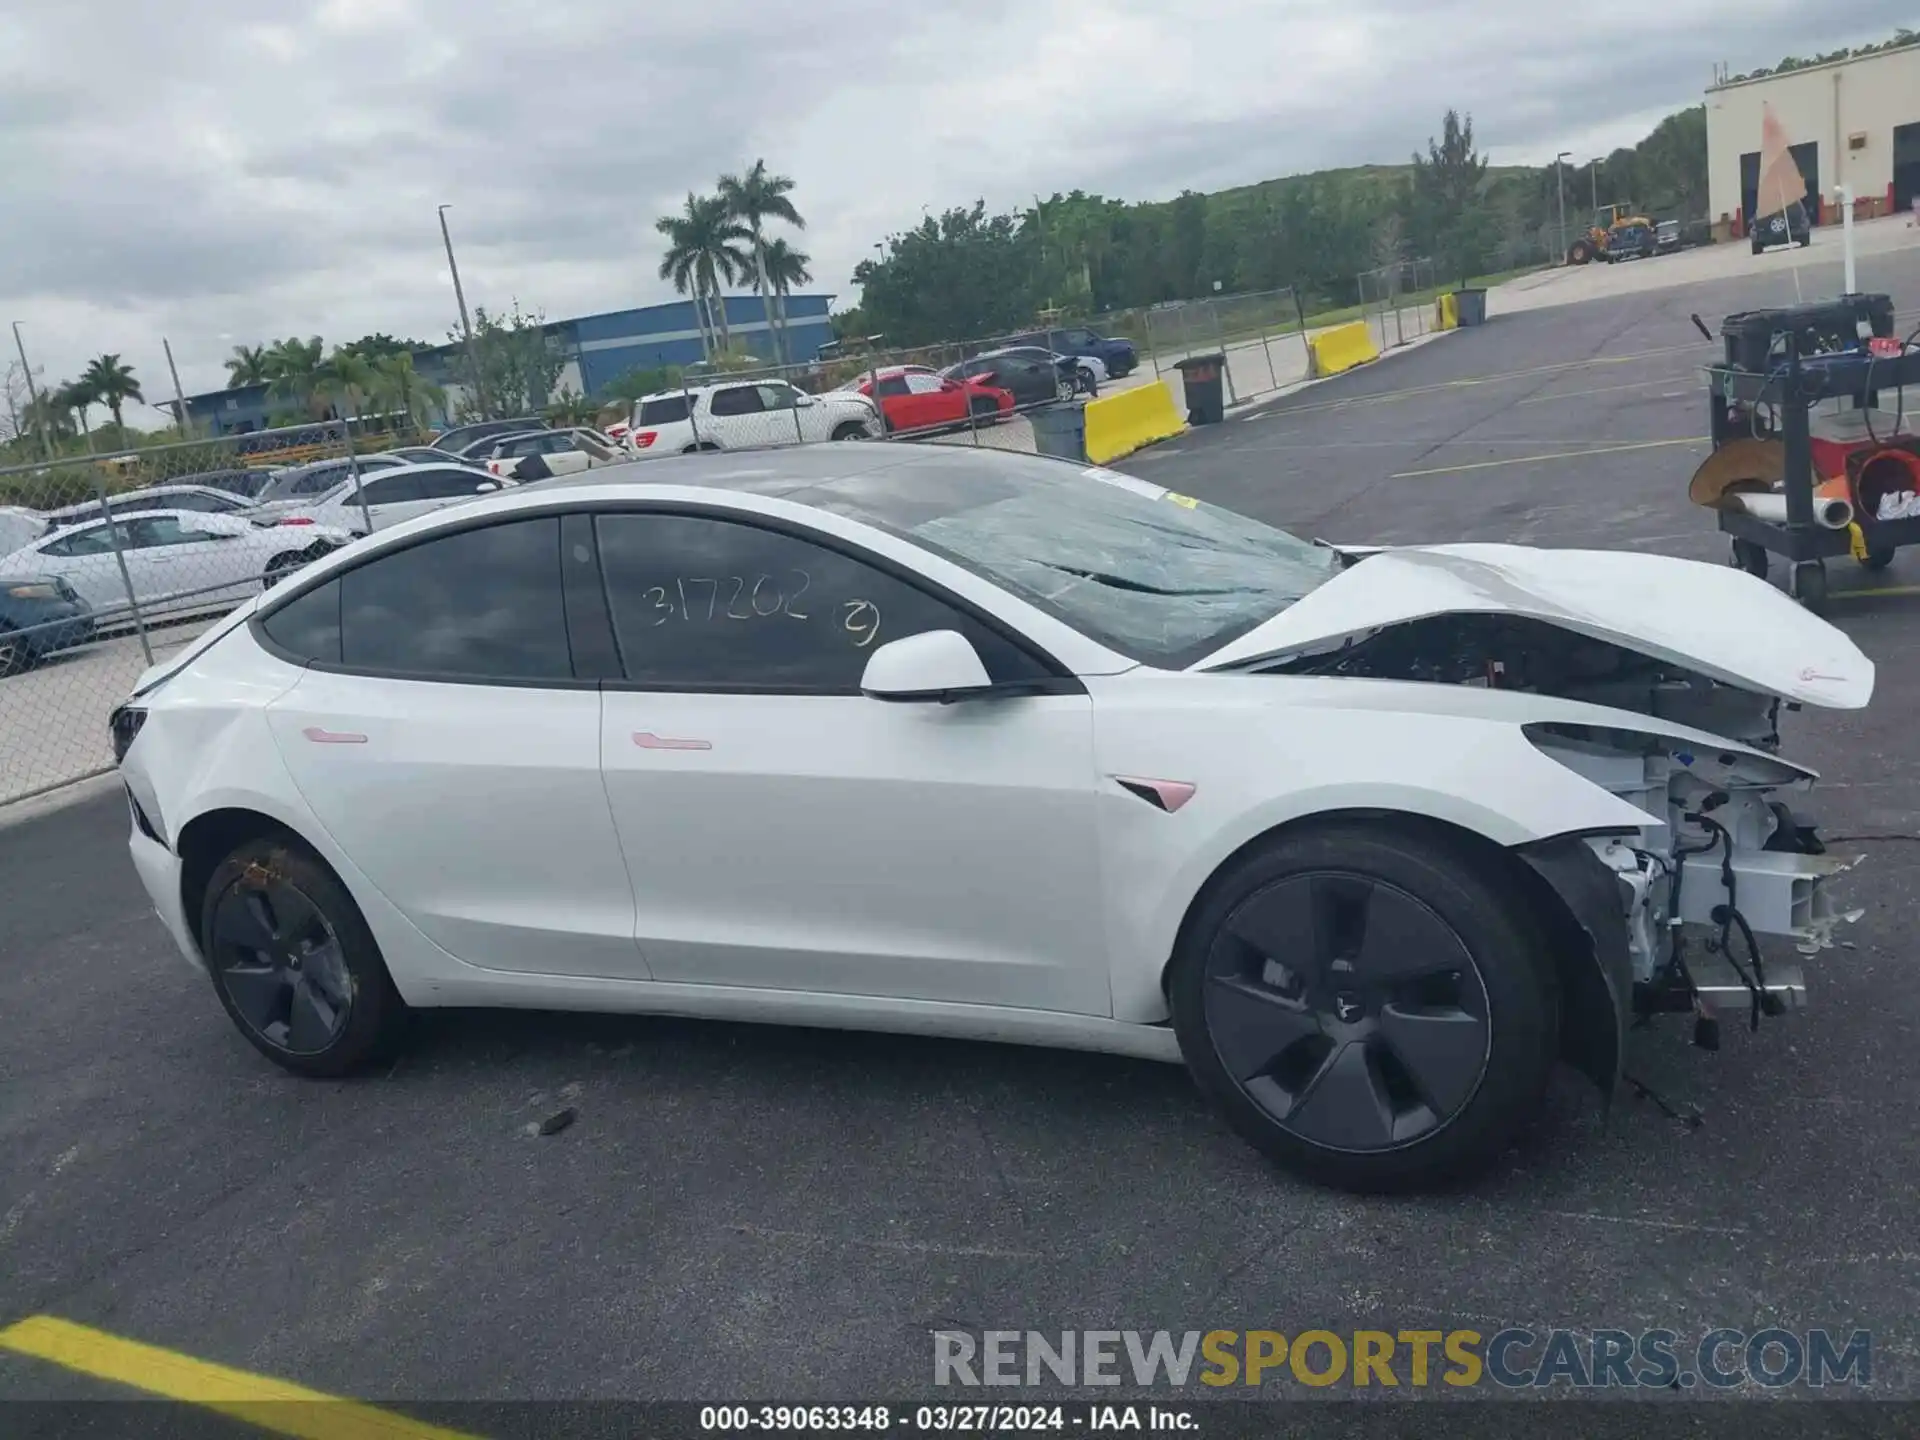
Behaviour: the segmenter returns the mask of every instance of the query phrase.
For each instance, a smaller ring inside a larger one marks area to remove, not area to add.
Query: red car
[[[996,421],[1013,413],[1015,398],[1009,391],[969,380],[947,379],[920,366],[887,367],[860,379],[854,388],[878,403],[890,433],[967,424],[972,416],[984,421]]]

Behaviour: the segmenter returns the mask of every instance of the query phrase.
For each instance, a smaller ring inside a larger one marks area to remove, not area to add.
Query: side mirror
[[[816,404],[816,397],[810,394],[802,393],[796,396],[795,405],[799,408],[807,408]]]
[[[983,663],[971,643],[956,630],[934,630],[883,644],[871,655],[862,677],[861,689],[869,697],[891,701],[943,701],[991,689],[991,682]]]

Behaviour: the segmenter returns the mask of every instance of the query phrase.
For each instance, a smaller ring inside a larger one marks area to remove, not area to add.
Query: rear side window
[[[341,658],[340,606],[341,581],[334,579],[284,605],[261,622],[261,628],[272,642],[298,662],[316,662],[338,665]]]
[[[682,394],[642,401],[636,422],[642,425],[661,425],[686,420],[689,415],[689,398]]]
[[[573,674],[564,613],[558,518],[545,516],[446,534],[361,565],[340,577],[340,663],[349,668],[428,678],[511,681],[564,680]]]

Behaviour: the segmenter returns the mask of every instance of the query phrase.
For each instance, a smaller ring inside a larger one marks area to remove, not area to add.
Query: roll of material
[[[1788,518],[1786,495],[1779,492],[1731,491],[1722,496],[1721,503],[1725,507],[1739,509],[1757,518],[1784,524]],[[1813,517],[1816,524],[1829,529],[1845,529],[1853,520],[1853,506],[1844,498],[1817,495],[1812,498]]]

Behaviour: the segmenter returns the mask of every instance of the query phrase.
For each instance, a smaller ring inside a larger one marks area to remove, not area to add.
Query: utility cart
[[[1884,521],[1858,508],[1850,525],[1831,529],[1817,523],[1811,418],[1828,401],[1880,420],[1879,441],[1891,440],[1895,413],[1880,411],[1880,400],[1913,386],[1911,410],[1920,413],[1920,348],[1889,345],[1893,309],[1885,296],[1848,296],[1843,301],[1747,316],[1729,316],[1723,328],[1727,360],[1709,368],[1711,438],[1716,449],[1744,439],[1778,439],[1783,449],[1784,520],[1767,519],[1730,506],[1718,509],[1719,528],[1731,537],[1733,563],[1764,579],[1773,553],[1790,561],[1789,592],[1810,610],[1822,611],[1827,601],[1826,558],[1851,555],[1867,569],[1884,568],[1901,546],[1920,542],[1920,513]],[[1892,354],[1868,352],[1863,331],[1870,330]]]

